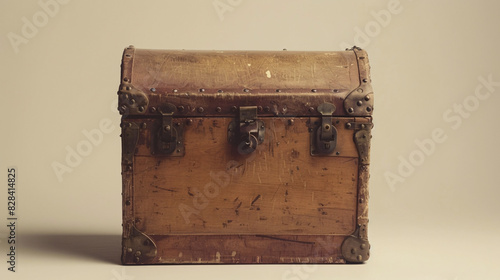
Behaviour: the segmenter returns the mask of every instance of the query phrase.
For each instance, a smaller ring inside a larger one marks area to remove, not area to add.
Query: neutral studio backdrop
[[[35,1],[1,0],[0,5],[0,83],[1,87],[0,204],[0,279],[7,279],[237,279],[437,279],[441,280],[492,279],[499,276],[498,259],[500,226],[498,197],[500,193],[498,177],[499,139],[500,68],[499,1],[419,1],[415,0],[337,1],[260,0],[122,1],[45,0]],[[116,106],[122,50],[131,43],[138,48],[212,50],[340,50],[357,44],[368,51],[375,95],[369,236],[372,246],[371,259],[364,265],[344,266],[340,265],[298,266],[279,265],[171,266],[123,267],[119,265],[121,222],[121,197],[119,117]],[[10,165],[18,167],[17,212],[18,250],[16,272],[7,271],[7,169]],[[65,157],[87,139],[85,133],[97,130],[103,135],[79,161],[69,166]],[[66,165],[65,173],[55,172],[54,166]]]

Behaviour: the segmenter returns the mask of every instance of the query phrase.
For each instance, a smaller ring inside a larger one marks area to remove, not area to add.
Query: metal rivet
[[[258,111],[261,112],[263,111],[263,107],[262,106],[258,106]]]
[[[179,149],[177,149],[176,152],[179,153],[182,151]]]
[[[365,129],[364,128],[367,126],[365,124],[361,124],[361,128]]]
[[[361,57],[358,58],[361,59],[361,60],[365,58],[366,57],[361,56]]]
[[[280,89],[276,89],[276,93],[277,91],[278,93],[282,91]]]
[[[129,54],[124,55],[127,57],[131,57],[131,55]]]
[[[318,91],[316,89],[312,89],[311,92],[316,93]]]
[[[138,111],[140,112],[144,112],[145,108],[143,106],[139,106],[141,107],[138,107]]]
[[[289,119],[288,122],[289,125],[293,125],[294,124],[294,120],[293,119]]]
[[[126,82],[130,81],[129,80],[129,79],[125,77],[123,80]]]
[[[221,112],[222,111],[221,107],[216,107],[216,112]]]
[[[260,128],[263,129],[266,127],[263,125],[261,125]]]
[[[135,99],[131,98],[129,101],[129,102],[131,105],[135,103],[136,102]]]
[[[132,248],[127,248],[127,250],[130,254],[133,250]]]
[[[218,93],[223,93],[223,90],[218,90]]]
[[[131,167],[130,165],[126,167],[126,171],[131,171],[132,169],[132,165]]]
[[[356,249],[354,248],[352,248],[351,251],[352,254],[356,254]]]
[[[147,124],[146,123],[142,123],[141,125],[141,129],[145,129],[147,126]]]
[[[365,101],[369,101],[370,100],[370,96],[368,95],[367,94],[364,98]]]
[[[362,198],[360,198],[359,201],[359,203],[364,203],[364,199]]]
[[[360,255],[358,255],[356,259],[358,259],[356,260],[361,262],[363,259],[364,258]]]
[[[367,107],[366,110],[368,112],[372,111],[372,108],[371,107]]]
[[[177,109],[179,112],[183,112],[184,110],[184,106],[178,106]]]
[[[232,106],[231,108],[231,112],[236,112],[237,111],[237,107],[236,106]]]
[[[348,113],[353,113],[354,111],[355,110],[351,107],[352,108],[348,108]]]
[[[171,129],[172,128],[168,125],[164,126],[164,128],[165,131],[170,131]]]
[[[122,105],[122,106],[118,108],[119,112],[123,114],[126,110],[128,108],[124,105]]]
[[[360,100],[358,101],[357,102],[357,106],[360,106],[364,103]]]
[[[366,244],[361,244],[360,247],[361,251],[362,250],[366,249]]]
[[[177,89],[173,89],[173,92],[176,93],[179,91]]]
[[[201,92],[205,92],[205,90],[206,89],[202,88],[198,90]]]
[[[131,88],[132,87],[128,86],[127,85],[126,90],[131,90]]]
[[[368,81],[365,77],[362,81],[365,83]]]
[[[156,112],[156,108],[155,107],[151,107],[150,110],[150,112],[155,113]]]
[[[269,112],[270,111],[270,107],[268,106],[267,105],[264,109],[265,112]]]
[[[152,92],[156,92],[156,88],[151,88],[150,91]]]
[[[243,91],[247,93],[249,92],[249,89],[245,88]]]
[[[181,141],[177,141],[177,144],[181,144]]]
[[[357,91],[361,93],[362,91],[363,93],[363,89],[362,88],[358,88]]]
[[[315,111],[314,107],[309,107],[308,111],[310,112],[314,112]]]
[[[131,203],[128,199],[126,202],[127,207],[128,206],[132,205],[131,204]]]
[[[336,155],[340,155],[340,151],[339,153],[337,150]]]
[[[336,93],[340,91],[338,89],[334,89],[333,92]]]
[[[186,124],[189,125],[193,123],[193,120],[192,119],[188,119],[187,121],[186,119]]]
[[[176,126],[180,126],[181,124],[182,123],[178,122],[177,121]]]

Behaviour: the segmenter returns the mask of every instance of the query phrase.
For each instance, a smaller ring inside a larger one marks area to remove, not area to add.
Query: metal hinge
[[[239,108],[239,119],[231,121],[228,127],[228,142],[235,144],[240,154],[249,154],[255,151],[258,145],[264,141],[265,131],[265,126],[263,121],[257,119],[257,106],[243,106]]]
[[[152,129],[152,133],[154,134],[152,138],[154,142],[152,146],[152,154],[157,154],[173,156],[183,156],[185,152],[184,148],[183,135],[183,128],[184,124],[182,122],[178,122],[174,124],[173,117],[174,112],[177,110],[176,106],[172,104],[166,104],[165,106],[161,106],[157,110],[161,115],[160,125],[156,129]]]
[[[316,129],[312,131],[311,138],[311,155],[322,154],[331,154],[334,150],[336,146],[337,142],[337,129],[333,126],[332,121],[332,116],[336,108],[333,104],[329,103],[324,103],[318,106],[317,111],[322,115],[321,120],[321,124]]]

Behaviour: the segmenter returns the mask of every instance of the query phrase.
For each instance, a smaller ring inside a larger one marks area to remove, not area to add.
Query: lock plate
[[[264,141],[265,131],[265,125],[263,121],[257,119],[257,106],[243,106],[239,108],[239,118],[230,122],[228,126],[228,142],[237,146],[238,153],[243,154],[241,155],[249,154],[256,150],[257,146]]]
[[[167,104],[166,105],[158,108],[158,111],[161,115],[160,122],[151,130],[153,134],[151,138],[153,142],[151,146],[153,155],[174,156],[184,156],[185,152],[183,134],[184,126],[184,122],[174,122],[173,115],[177,109],[175,105]]]
[[[313,127],[311,131],[311,142],[310,151],[311,155],[327,155],[333,153],[337,144],[337,129],[333,126],[332,121],[332,115],[336,109],[334,105],[330,103],[324,103],[318,106],[317,111],[322,115],[321,119],[321,123],[317,126]]]

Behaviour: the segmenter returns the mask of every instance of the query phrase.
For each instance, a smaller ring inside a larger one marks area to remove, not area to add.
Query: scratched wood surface
[[[251,235],[194,235],[190,236],[182,235],[177,235],[163,236],[150,236],[156,243],[158,250],[158,256],[155,262],[162,263],[346,263],[341,256],[340,248],[344,237],[340,236],[308,235],[287,235],[279,236]]]
[[[181,92],[185,89],[196,90],[200,88],[209,89],[226,89],[235,88],[240,92],[242,88],[255,89],[275,89],[278,84],[281,89],[355,89],[360,83],[356,57],[353,51],[340,52],[330,51],[307,52],[293,51],[269,52],[248,51],[244,52],[230,51],[189,51],[133,49],[131,53],[134,61],[132,71],[128,75],[133,83],[137,85],[143,85],[147,92],[151,87],[177,89]]]
[[[300,235],[349,235],[355,230],[356,220],[358,167],[358,155],[353,140],[353,130],[344,129],[346,123],[353,118],[335,118],[334,123],[338,130],[338,148],[332,156],[311,156],[308,124],[318,119],[295,118],[292,124],[285,118],[264,118],[266,129],[265,140],[254,153],[244,156],[238,154],[235,147],[227,142],[227,127],[232,118],[192,118],[192,125],[185,125],[185,157],[152,156],[150,149],[151,137],[149,129],[141,129],[134,165],[133,184],[133,212],[136,228],[149,235],[224,235],[233,234],[277,235],[281,234]],[[149,127],[157,120],[148,119],[139,121]]]

